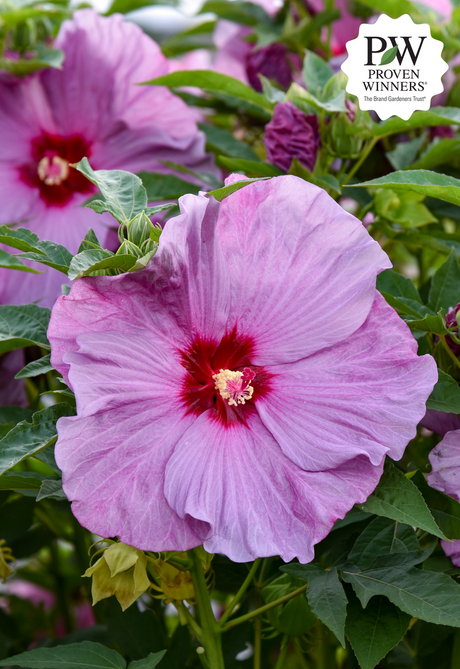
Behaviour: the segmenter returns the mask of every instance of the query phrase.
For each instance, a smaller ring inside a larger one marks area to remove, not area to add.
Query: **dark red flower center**
[[[182,364],[188,372],[182,391],[182,399],[188,413],[200,414],[212,408],[215,419],[230,425],[236,421],[245,422],[247,415],[255,410],[254,402],[269,391],[272,376],[264,367],[252,365],[251,360],[254,350],[254,342],[248,337],[240,337],[235,329],[223,337],[220,343],[197,338],[187,350],[181,352]]]
[[[31,160],[19,167],[20,179],[28,185],[39,189],[40,196],[47,206],[63,207],[71,200],[75,193],[90,194],[96,190],[92,183],[70,165],[78,162],[84,157],[90,157],[90,144],[79,135],[75,135],[64,137],[43,132],[40,136],[32,140],[31,149]]]

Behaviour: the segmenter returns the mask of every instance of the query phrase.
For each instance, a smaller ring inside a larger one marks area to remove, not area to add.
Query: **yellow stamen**
[[[254,389],[251,385],[250,381],[243,380],[243,373],[240,371],[222,370],[221,368],[220,372],[212,377],[215,381],[215,387],[220,393],[223,399],[227,399],[229,406],[236,406],[240,404],[244,405],[246,401],[251,399],[253,395]]]
[[[47,185],[59,185],[69,177],[69,163],[64,159],[58,156],[53,156],[51,160],[47,155],[40,160],[37,171],[39,178]]]

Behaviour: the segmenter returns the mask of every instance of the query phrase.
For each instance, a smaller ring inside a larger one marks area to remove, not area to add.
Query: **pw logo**
[[[361,109],[374,111],[384,120],[395,114],[407,121],[415,110],[429,110],[432,96],[442,92],[443,88],[441,76],[449,68],[441,56],[443,44],[431,37],[430,27],[426,24],[415,24],[407,14],[395,19],[382,14],[375,24],[362,24],[357,38],[347,43],[348,57],[341,68],[348,77],[347,92],[357,97]]]

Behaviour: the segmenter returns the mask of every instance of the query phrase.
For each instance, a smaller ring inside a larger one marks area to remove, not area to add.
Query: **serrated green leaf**
[[[0,242],[6,245],[25,252],[35,252],[39,243],[39,239],[37,235],[29,230],[24,228],[20,228],[14,229],[4,225],[0,226]]]
[[[133,661],[128,665],[128,669],[155,669],[166,653],[166,650],[155,653],[151,653],[145,658],[141,660]]]
[[[343,569],[342,579],[351,583],[364,608],[374,595],[382,595],[386,597],[403,611],[410,615],[432,623],[460,627],[460,585],[454,582],[451,577],[440,573],[431,572],[415,568],[406,569],[406,566],[398,567],[394,565],[387,567],[362,571],[352,565],[348,565]]]
[[[437,525],[417,487],[399,470],[387,460],[384,471],[378,486],[365,503],[357,506],[364,511],[388,518],[412,526],[418,527],[442,539],[447,539]]]
[[[32,260],[46,265],[66,274],[69,265],[73,255],[64,247],[53,242],[44,240],[40,241],[36,235],[28,230],[23,228],[13,229],[6,226],[0,226],[0,242],[24,252],[16,256],[20,258]]]
[[[10,469],[15,465],[31,455],[45,448],[57,438],[56,423],[60,417],[74,416],[77,412],[66,403],[60,403],[37,412],[32,416],[32,424],[24,421],[17,424],[0,442],[0,474]]]
[[[0,661],[0,666],[9,666],[13,665],[33,669],[125,669],[126,663],[119,653],[99,643],[85,641],[83,642],[58,646],[51,648],[37,648]]]
[[[89,229],[85,236],[80,245],[77,253],[87,250],[98,249],[102,248],[101,244],[97,236],[92,228]]]
[[[104,198],[104,201],[97,200],[89,202],[86,206],[100,213],[107,211],[111,213],[118,222],[126,223],[147,207],[147,194],[140,178],[129,172],[118,170],[92,170],[87,158],[83,158],[75,167],[80,172],[99,188]]]
[[[50,498],[58,500],[66,500],[67,498],[62,488],[62,479],[48,479],[44,480],[41,486],[36,499],[37,502],[45,498]]]
[[[452,250],[448,257],[441,267],[437,270],[432,279],[429,295],[428,303],[428,307],[437,313],[442,308],[446,311],[451,307],[455,307],[460,300],[460,267],[456,253]]]
[[[69,270],[68,275],[71,281],[84,276],[88,276],[97,271],[106,270],[119,270],[122,272],[126,272],[134,266],[136,262],[136,257],[126,254],[115,255],[111,252],[104,249],[94,249],[83,251],[75,256],[72,260]]]
[[[298,636],[307,632],[316,623],[316,617],[312,612],[305,596],[305,593],[301,593],[293,599],[282,605],[277,606],[270,610],[267,614],[270,623],[277,631],[294,636]],[[305,584],[286,572],[262,589],[262,596],[267,604],[272,602],[292,592],[296,589]]]
[[[440,411],[447,413],[460,413],[460,388],[457,382],[448,374],[439,369],[438,370],[438,380],[430,396],[427,401],[427,409],[430,409]]]
[[[346,624],[346,634],[360,665],[362,669],[373,669],[388,653],[394,647],[400,642],[407,630],[412,616],[401,611],[385,597],[379,596],[372,599],[364,610],[355,596],[350,601],[348,607],[348,614]]]
[[[349,560],[361,568],[364,569],[371,566],[378,557],[393,553],[405,553],[419,550],[420,548],[414,530],[410,526],[396,522],[384,517],[377,517],[367,526],[359,536],[348,556]]]
[[[4,250],[0,248],[0,267],[8,269],[23,271],[33,273],[39,273],[39,271],[32,268],[26,265],[20,260],[18,256],[14,256],[10,254]]]
[[[398,190],[411,190],[422,195],[434,197],[458,205],[460,204],[460,180],[453,177],[428,170],[408,170],[393,172],[383,177],[356,184],[352,187],[375,187]]]
[[[380,65],[387,65],[394,61],[396,57],[398,50],[398,46],[394,46],[386,51],[382,56],[381,60]]]
[[[192,85],[211,93],[227,96],[248,103],[265,114],[272,114],[273,105],[266,98],[247,85],[229,76],[208,70],[196,70],[194,71],[174,72],[170,74],[156,78],[144,83],[147,85],[159,85],[173,88]]]
[[[299,564],[291,564],[281,567],[281,571],[291,574],[308,582],[307,599],[312,611],[335,635],[341,644],[345,647],[344,631],[347,605],[347,598],[338,577],[337,568],[333,568],[327,571],[322,570],[318,565],[312,564],[303,565]]]
[[[51,311],[49,309],[32,304],[19,306],[11,305],[0,305],[0,353],[32,345],[36,345],[49,350],[50,346],[47,336],[47,330]]]
[[[449,334],[444,322],[444,319],[439,315],[434,316],[428,313],[423,319],[415,320],[407,320],[407,325],[413,330],[419,330],[425,332],[429,332],[435,334],[439,336]]]

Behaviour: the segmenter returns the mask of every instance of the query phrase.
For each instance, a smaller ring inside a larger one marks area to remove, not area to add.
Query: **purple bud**
[[[246,57],[246,71],[249,82],[254,89],[260,92],[262,91],[262,86],[258,74],[261,74],[270,80],[276,81],[283,89],[287,89],[290,85],[292,81],[292,75],[291,68],[288,57],[288,52],[285,46],[281,44],[274,43],[256,50],[252,50]]]
[[[316,115],[307,115],[289,101],[276,105],[272,120],[266,125],[264,142],[267,152],[268,160],[285,171],[289,169],[293,158],[297,158],[307,169],[312,170],[316,161],[317,151],[320,144],[320,137],[318,127],[318,121]]]
[[[430,139],[432,140],[438,137],[442,139],[447,138],[451,139],[455,137],[455,133],[451,126],[445,125],[447,126],[438,126],[430,127]]]
[[[460,303],[458,303],[454,309],[454,307],[450,307],[446,315],[446,324],[447,328],[451,328],[455,336],[459,338],[459,328],[457,320],[457,314],[460,310]],[[460,355],[460,346],[457,344],[447,335],[445,340],[456,357]]]

